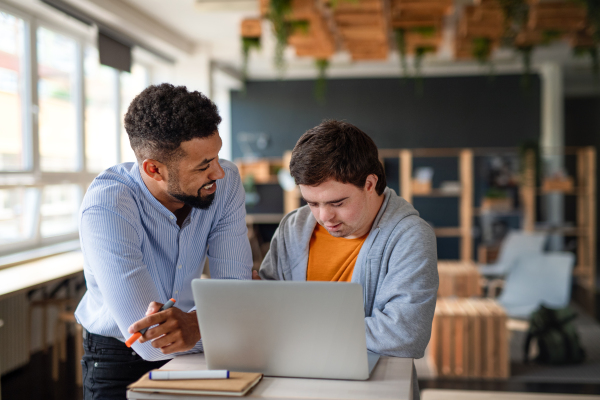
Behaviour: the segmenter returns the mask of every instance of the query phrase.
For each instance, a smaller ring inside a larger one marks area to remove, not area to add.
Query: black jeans
[[[121,400],[126,399],[126,387],[140,378],[151,370],[159,368],[170,360],[153,362],[145,361],[130,348],[120,341],[114,338],[106,337],[90,333],[84,330],[84,355],[82,359],[83,395],[84,400]]]

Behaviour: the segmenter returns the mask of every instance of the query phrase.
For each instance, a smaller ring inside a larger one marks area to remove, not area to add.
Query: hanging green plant
[[[247,73],[249,56],[251,49],[255,49],[259,50],[261,47],[261,42],[260,37],[242,37],[242,56],[243,60],[242,69],[242,75],[245,82],[247,77]]]
[[[536,186],[540,182],[541,172],[542,171],[541,164],[540,149],[539,142],[534,140],[529,140],[521,142],[518,149],[519,157],[519,171],[522,177],[523,176],[526,168],[526,156],[530,151],[533,155],[533,166],[535,170],[535,175],[533,185]]]
[[[579,46],[581,47],[574,47],[573,52],[576,57],[580,57],[589,56],[592,63],[592,72],[597,79],[600,75],[600,65],[597,46],[587,47]]]
[[[359,0],[330,0],[330,3],[329,3],[332,9],[335,9],[339,4],[344,2],[347,3],[358,4],[359,2]]]
[[[491,55],[492,49],[492,39],[485,37],[477,37],[472,39],[472,55],[481,65],[488,63]]]
[[[549,44],[558,40],[561,39],[562,35],[564,35],[560,32],[555,30],[544,30],[542,33],[542,44],[545,45],[549,45]]]
[[[504,29],[503,42],[505,45],[512,46],[517,35],[525,25],[527,20],[529,10],[529,6],[526,0],[497,0],[504,16]]]
[[[494,75],[494,66],[490,59],[492,51],[492,39],[485,37],[476,37],[472,39],[472,44],[471,53],[474,58],[482,65],[488,64],[490,68],[489,75],[490,73],[490,79],[493,79]]]
[[[409,30],[422,36],[427,38],[431,38],[435,36],[437,30],[435,26],[421,26],[417,27],[414,27]]]
[[[415,48],[414,62],[415,76],[415,87],[418,95],[423,95],[423,82],[421,74],[422,66],[422,61],[426,54],[435,52],[437,49],[433,46],[420,46]]]
[[[274,60],[275,67],[279,72],[282,75],[285,69],[284,51],[287,45],[288,38],[290,34],[290,24],[286,21],[286,17],[291,11],[291,0],[270,0],[270,5],[268,14],[268,18],[271,22],[274,35],[276,40]]]
[[[429,53],[432,53],[436,51],[436,48],[433,46],[420,46],[415,49],[415,53],[414,62],[415,72],[417,76],[420,76],[421,69],[422,65],[422,61],[425,55]]]
[[[307,20],[295,20],[293,21],[289,21],[288,23],[288,27],[290,34],[294,34],[298,33],[303,35],[307,35],[309,33],[310,29],[310,22]]]
[[[600,1],[596,0],[571,0],[582,5],[586,8],[587,14],[587,19],[590,25],[594,28],[593,37],[596,45],[600,44]]]
[[[395,30],[395,40],[400,60],[400,63],[403,77],[407,77],[408,75],[407,56],[406,51],[405,30],[401,28]]]
[[[315,85],[315,98],[318,102],[322,104],[325,102],[326,88],[327,84],[326,79],[326,73],[329,66],[329,61],[326,59],[315,59],[315,65],[318,71],[317,79]]]
[[[592,70],[597,80],[600,76],[600,67],[598,57],[598,47],[600,44],[600,1],[596,0],[572,0],[584,6],[587,12],[587,19],[592,31],[592,37],[594,42],[593,46],[580,47],[576,46],[573,50],[575,55],[580,57],[586,55],[590,57],[592,64]]]
[[[523,46],[517,47],[517,51],[521,53],[523,65],[523,72],[521,78],[521,86],[526,89],[530,88],[531,80],[531,55],[534,47],[531,45],[527,46]]]

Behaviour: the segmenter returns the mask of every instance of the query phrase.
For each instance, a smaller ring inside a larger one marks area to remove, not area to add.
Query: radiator
[[[20,294],[0,301],[0,319],[2,322],[0,328],[0,376],[25,365],[29,362],[29,350],[27,341],[28,337],[26,333],[27,332],[28,302],[26,294]]]

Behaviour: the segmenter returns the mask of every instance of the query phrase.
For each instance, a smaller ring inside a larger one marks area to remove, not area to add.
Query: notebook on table
[[[192,396],[196,395],[200,396],[204,395],[217,396],[243,396],[261,380],[262,374],[258,373],[230,372],[230,379],[207,379],[185,380],[149,380],[149,372],[134,383],[128,386],[129,390],[134,392],[185,395]]]

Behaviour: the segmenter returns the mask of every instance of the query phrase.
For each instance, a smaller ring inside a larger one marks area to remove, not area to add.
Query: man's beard
[[[213,201],[215,197],[215,192],[205,197],[200,194],[200,189],[197,196],[193,196],[187,195],[180,193],[169,192],[169,194],[186,205],[195,208],[204,210],[209,208]]]
[[[202,187],[210,184],[210,181],[199,188],[196,196],[184,194],[179,185],[178,172],[174,169],[173,169],[169,178],[167,190],[168,194],[187,205],[187,206],[203,210],[208,209],[214,200],[216,192],[206,196],[202,196],[201,193]],[[212,181],[214,184],[216,181]]]

